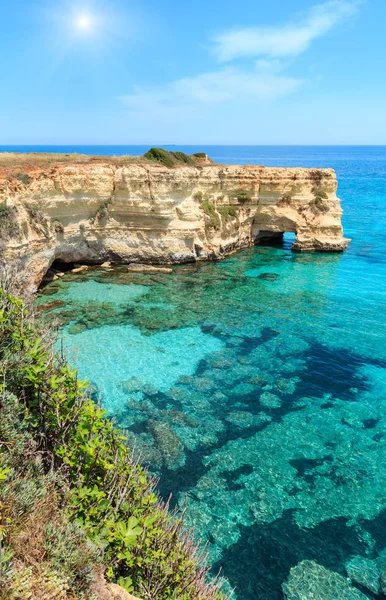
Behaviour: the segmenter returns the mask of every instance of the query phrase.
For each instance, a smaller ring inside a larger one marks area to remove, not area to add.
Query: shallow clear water
[[[69,275],[45,289],[38,303],[62,300],[51,306],[51,312],[60,319],[64,343],[81,374],[93,383],[93,392],[128,432],[152,470],[161,474],[160,491],[166,497],[173,492],[173,503],[187,506],[187,521],[209,545],[210,559],[216,571],[220,566],[241,600],[274,600],[283,598],[281,586],[291,568],[303,559],[312,559],[329,569],[345,574],[345,563],[354,556],[376,558],[386,547],[386,147],[334,147],[216,147],[204,149],[217,161],[273,165],[332,166],[337,170],[343,202],[345,234],[353,239],[348,251],[342,255],[292,254],[288,237],[282,248],[259,247],[247,250],[218,263],[176,267],[171,275],[128,273],[123,269]],[[364,592],[371,598],[385,596]]]

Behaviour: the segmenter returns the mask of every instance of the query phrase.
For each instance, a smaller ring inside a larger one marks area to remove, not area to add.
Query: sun
[[[76,27],[78,30],[85,31],[90,31],[93,27],[93,20],[91,16],[86,14],[82,14],[77,16],[75,21]]]

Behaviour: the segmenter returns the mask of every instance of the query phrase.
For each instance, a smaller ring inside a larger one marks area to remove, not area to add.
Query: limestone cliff
[[[296,241],[292,249],[299,251],[343,251],[349,241],[343,237],[340,203],[336,196],[337,182],[333,169],[271,168],[259,166],[214,165],[208,162],[198,166],[179,166],[171,169],[143,159],[125,158],[105,158],[59,155],[36,155],[0,154],[0,250],[2,262],[17,264],[30,288],[36,288],[54,260],[97,264],[107,260],[148,263],[174,263],[219,258],[236,249],[259,243],[263,238],[288,232],[296,232]]]

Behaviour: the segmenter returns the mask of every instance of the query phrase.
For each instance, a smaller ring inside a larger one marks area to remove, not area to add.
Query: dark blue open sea
[[[241,600],[280,600],[291,568],[307,559],[354,581],[356,591],[311,596],[318,599],[385,598],[386,576],[386,526],[386,147],[310,147],[206,146],[174,148],[189,152],[204,150],[217,162],[262,164],[272,166],[333,167],[337,172],[345,233],[352,241],[346,254],[291,254],[289,236],[281,248],[261,247],[245,250],[219,263],[178,266],[171,275],[130,274],[120,269],[71,275],[45,289],[39,301],[62,299],[66,304],[57,310],[65,343],[83,378],[89,378],[107,410],[128,433],[152,471],[161,474],[160,491],[165,498],[172,492],[172,504],[186,505],[186,521],[208,545],[210,561],[215,571],[220,567]],[[42,147],[38,150],[110,154],[142,154],[148,147],[110,147]],[[304,576],[310,563],[304,563]]]

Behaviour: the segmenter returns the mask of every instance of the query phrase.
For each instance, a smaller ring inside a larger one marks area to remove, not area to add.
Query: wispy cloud
[[[250,59],[243,66],[231,64],[224,66],[189,77],[183,77],[157,86],[143,87],[135,86],[131,93],[120,98],[122,102],[130,111],[139,117],[138,124],[143,118],[163,125],[181,123],[194,119],[210,121],[210,117],[216,117],[223,111],[223,115],[236,114],[250,114],[255,118],[257,104],[285,96],[295,91],[304,83],[302,78],[285,75],[285,69],[289,59],[305,51],[314,39],[323,35],[341,21],[353,14],[362,0],[330,0],[314,7],[292,23],[276,27],[254,27],[225,32],[215,38],[215,53],[218,60],[228,62],[241,57]]]
[[[204,104],[209,107],[232,102],[237,98],[238,104],[244,101],[256,101],[276,98],[290,93],[300,85],[301,81],[298,79],[264,71],[259,68],[244,70],[232,67],[227,67],[217,71],[202,73],[196,76],[178,79],[156,88],[135,88],[131,94],[121,98],[125,105],[135,111],[146,112],[151,110],[153,115],[170,112],[174,114],[179,109],[185,112],[186,117],[194,117],[199,115]]]
[[[305,16],[296,21],[275,27],[257,27],[243,28],[226,31],[216,36],[213,40],[215,44],[214,53],[218,60],[223,62],[242,57],[262,57],[279,58],[296,56],[305,51],[313,40],[325,34],[337,24],[357,11],[360,2],[351,0],[331,0],[313,7]]]

